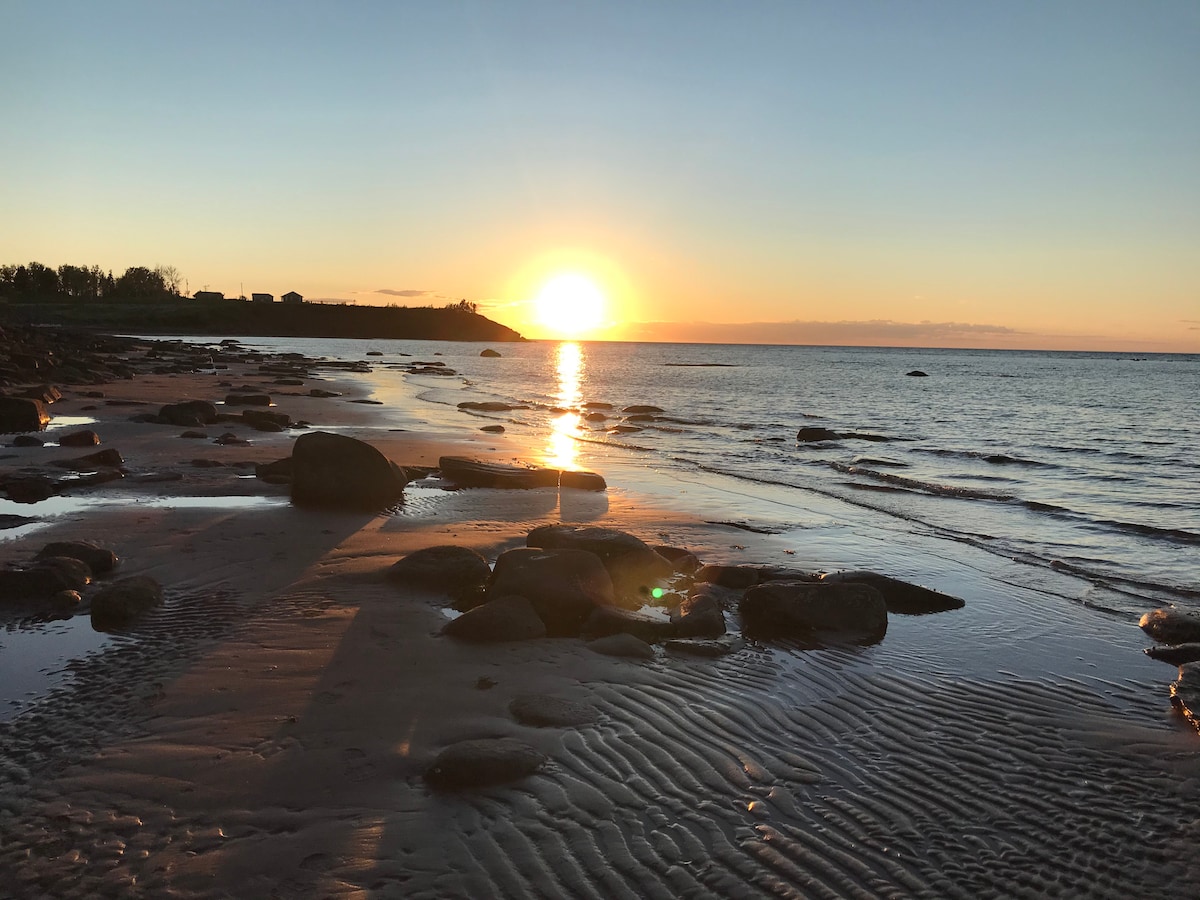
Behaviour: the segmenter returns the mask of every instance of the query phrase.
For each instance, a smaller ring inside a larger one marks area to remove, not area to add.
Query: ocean
[[[1200,607],[1200,355],[784,346],[551,342],[496,345],[501,357],[480,357],[481,344],[244,338],[249,347],[371,361],[373,387],[388,427],[476,428],[496,423],[542,450],[533,462],[600,471],[612,484],[747,532],[769,536],[814,568],[893,568],[889,574],[930,580],[936,561],[977,549],[995,561],[995,576],[1117,615],[1134,616],[1164,604]],[[439,362],[456,376],[412,375],[393,367],[415,361]],[[832,440],[797,441],[800,428],[825,428],[839,436]],[[495,401],[519,408],[489,412],[458,408],[470,401]]]

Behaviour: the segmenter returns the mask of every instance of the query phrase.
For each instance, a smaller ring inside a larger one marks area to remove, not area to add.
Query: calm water
[[[498,345],[503,358],[479,358],[480,344],[374,341],[312,341],[247,338],[252,346],[370,360],[378,366],[371,378],[395,421],[474,427],[494,421],[544,442],[543,462],[601,467],[621,462],[650,474],[641,480],[716,486],[738,498],[723,518],[766,532],[786,532],[806,502],[887,531],[974,548],[1029,567],[1031,579],[1051,571],[1084,583],[1068,593],[1087,604],[1132,614],[1165,602],[1200,605],[1200,415],[1200,356],[1038,352],[611,343]],[[388,367],[402,353],[445,363],[458,377],[409,376]],[[798,444],[796,432],[806,425],[871,436]],[[466,414],[456,404],[468,400],[501,400],[530,408],[498,413]],[[632,405],[657,405],[655,418],[632,422],[621,410]],[[415,391],[421,404],[400,404]],[[929,377],[906,376],[917,368]]]

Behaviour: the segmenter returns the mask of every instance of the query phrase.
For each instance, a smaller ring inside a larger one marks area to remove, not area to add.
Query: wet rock
[[[589,640],[616,634],[630,634],[647,643],[656,643],[676,636],[676,630],[670,619],[615,607],[598,607],[589,615],[580,632],[582,637]]]
[[[661,545],[654,545],[650,547],[660,556],[668,560],[672,565],[676,573],[683,574],[692,574],[699,570],[701,563],[694,553],[686,549]]]
[[[660,414],[665,412],[662,408],[652,405],[641,404],[628,406],[622,409],[622,413],[637,415],[648,415]]]
[[[725,634],[726,626],[723,612],[719,600],[711,593],[702,589],[683,600],[676,609],[672,611],[671,618],[676,638],[717,638]]]
[[[826,574],[821,578],[822,583],[849,583],[866,584],[878,590],[884,598],[889,613],[920,615],[963,608],[966,603],[961,599],[870,571],[846,571]]]
[[[774,582],[756,586],[748,590],[738,605],[744,632],[764,639],[826,637],[864,643],[873,643],[882,639],[887,630],[887,607],[882,595],[874,588],[864,584],[841,584]]]
[[[208,435],[205,432],[193,430],[189,430],[180,433],[179,437],[185,439],[207,439]]]
[[[715,584],[722,587],[740,590],[759,584],[759,573],[757,567],[745,566],[713,565],[704,565],[695,573],[695,581]]]
[[[840,434],[827,428],[812,426],[807,426],[799,429],[796,436],[797,442],[810,442],[833,441],[839,440]]]
[[[213,424],[218,420],[218,412],[216,406],[209,401],[197,400],[189,400],[163,406],[158,413],[158,419],[161,423],[182,426],[193,426]]]
[[[531,602],[551,636],[577,636],[583,624],[596,607],[615,604],[615,597],[611,578],[598,557],[584,550],[545,550],[529,548],[518,548],[501,554],[497,560],[488,589],[489,598],[512,594],[525,597]]]
[[[283,485],[292,483],[292,460],[290,456],[276,461],[256,465],[255,470],[256,477],[269,484]]]
[[[97,467],[104,467],[115,468],[123,465],[124,461],[119,451],[113,447],[83,456],[69,459],[54,460],[50,464],[58,467],[81,471],[91,470]]]
[[[469,642],[490,643],[536,639],[546,636],[547,629],[534,606],[528,599],[514,595],[504,595],[468,610],[444,626],[441,632],[445,635]]]
[[[76,589],[69,574],[52,565],[35,565],[21,568],[0,569],[0,603],[9,603],[49,598],[62,591]]]
[[[322,398],[332,398],[341,396],[340,393],[318,388],[312,388],[309,392],[309,397]]]
[[[524,406],[515,405],[499,401],[465,401],[457,404],[457,408],[465,410],[494,412],[507,411],[528,408]]]
[[[258,409],[247,409],[242,412],[241,418],[249,425],[257,430],[264,431],[281,432],[291,424],[291,420],[289,414]]]
[[[919,370],[913,370],[906,373],[907,376],[914,377],[928,377],[926,372]]]
[[[403,470],[371,445],[347,436],[318,431],[301,435],[293,445],[291,497],[295,504],[368,511],[376,511],[396,503],[402,498],[407,477]]]
[[[1139,626],[1156,642],[1173,645],[1200,642],[1200,616],[1182,612],[1172,608],[1161,608],[1144,614],[1139,622]]]
[[[598,638],[587,643],[587,647],[595,652],[605,655],[628,658],[645,659],[653,659],[655,655],[654,648],[648,643],[630,634],[622,633]]]
[[[16,447],[39,447],[44,446],[45,442],[44,440],[33,435],[26,434],[16,435],[11,442],[11,446]]]
[[[486,585],[491,576],[491,570],[486,559],[470,548],[452,545],[439,545],[418,550],[395,562],[386,572],[387,580],[397,585],[422,590],[439,592],[455,597],[480,590]]]
[[[250,443],[246,439],[232,432],[225,432],[214,439],[214,443],[220,445],[242,445]]]
[[[614,529],[590,526],[581,527],[555,524],[538,527],[529,532],[526,541],[528,546],[549,549],[566,549],[585,550],[598,556],[611,576],[618,598],[626,605],[636,609],[652,589],[674,574],[674,567],[669,561],[660,556],[644,542],[632,534]]]
[[[50,417],[42,401],[28,398],[0,397],[0,432],[6,433],[17,432],[34,432],[43,430],[50,421]]]
[[[487,433],[494,433],[498,434],[503,433],[506,431],[505,427],[501,425],[488,425],[480,427],[480,431]]]
[[[35,567],[53,569],[61,575],[67,590],[81,591],[91,583],[93,573],[89,566],[84,562],[69,556],[40,556],[36,558]]]
[[[122,579],[104,588],[93,597],[91,603],[91,616],[93,627],[100,631],[122,627],[129,624],[146,611],[162,604],[162,587],[156,580],[148,576],[141,575]]]
[[[3,488],[9,499],[19,503],[36,503],[51,497],[56,491],[56,483],[48,477],[37,475],[21,475],[8,477],[3,480]]]
[[[231,393],[226,396],[225,401],[226,406],[240,405],[263,406],[270,406],[272,403],[271,397],[267,394],[261,393]]]
[[[473,488],[529,489],[543,487],[558,487],[560,472],[554,469],[532,468],[497,463],[485,462],[465,457],[444,456],[439,459],[439,468],[444,478],[460,487]]]
[[[119,557],[114,552],[91,541],[61,541],[48,543],[38,552],[37,557],[68,557],[79,560],[86,564],[94,575],[106,574],[114,569]]]
[[[47,405],[52,404],[62,399],[62,394],[59,388],[54,385],[45,384],[37,386],[31,387],[24,390],[17,394],[18,397],[37,400]]]
[[[425,774],[426,781],[435,788],[443,790],[460,790],[500,784],[520,779],[536,772],[546,762],[546,757],[532,747],[511,738],[486,738],[459,742],[449,746],[440,752]]]
[[[520,724],[536,727],[571,727],[593,723],[599,718],[595,708],[587,704],[549,695],[524,695],[514,698],[509,705],[508,710]]]
[[[58,439],[58,443],[64,447],[79,447],[100,445],[101,441],[97,433],[92,430],[82,430],[64,435]]]
[[[1172,705],[1195,727],[1200,731],[1200,662],[1191,662],[1180,666],[1178,679],[1172,683],[1170,690],[1170,697]]]
[[[605,479],[597,473],[586,471],[563,470],[560,475],[559,484],[560,488],[566,488],[591,491],[604,491],[607,487]]]
[[[502,355],[497,351],[491,348],[487,348],[480,352],[480,357],[491,358],[498,358]]]
[[[1200,643],[1185,643],[1183,644],[1157,646],[1144,649],[1144,653],[1151,658],[1178,666],[1193,662],[1200,661]]]

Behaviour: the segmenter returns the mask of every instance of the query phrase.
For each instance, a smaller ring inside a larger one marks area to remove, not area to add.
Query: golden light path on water
[[[553,419],[546,452],[546,465],[560,469],[577,469],[577,438],[580,434],[581,416],[579,409],[582,401],[581,389],[584,372],[584,356],[581,346],[575,342],[564,342],[559,344],[556,352],[557,384],[556,402],[564,411]]]

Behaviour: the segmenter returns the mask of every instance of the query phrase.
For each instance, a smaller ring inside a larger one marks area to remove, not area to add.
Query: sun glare
[[[579,273],[563,273],[550,278],[541,288],[534,301],[537,322],[556,333],[568,337],[579,337],[605,323],[606,301],[603,293],[593,280]]]

